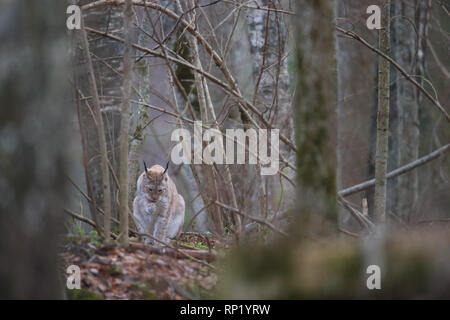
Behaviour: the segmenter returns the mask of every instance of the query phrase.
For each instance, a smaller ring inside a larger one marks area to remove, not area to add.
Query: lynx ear
[[[163,176],[165,174],[169,166],[169,160],[166,165],[165,169],[163,173]]]
[[[148,171],[145,161],[143,161],[144,165],[145,172],[147,175]]]

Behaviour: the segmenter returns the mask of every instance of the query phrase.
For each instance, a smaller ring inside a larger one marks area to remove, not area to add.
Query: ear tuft
[[[166,173],[169,166],[169,160],[166,165],[165,170],[164,169],[163,175]]]
[[[148,171],[145,161],[143,161],[144,165],[145,172],[147,175]]]

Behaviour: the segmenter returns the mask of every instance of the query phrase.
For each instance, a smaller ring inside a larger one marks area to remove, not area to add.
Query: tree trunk
[[[131,40],[132,28],[132,20],[133,16],[131,0],[126,0],[123,13],[125,42],[123,70],[123,88],[122,115],[120,131],[120,176],[119,201],[120,231],[120,238],[119,240],[122,246],[127,247],[129,243],[128,230],[128,216],[129,212],[128,193],[128,186],[129,184],[128,177],[129,147],[130,113],[130,103],[132,84],[132,75],[134,62],[133,51]]]
[[[292,140],[294,135],[293,129],[292,106],[288,68],[286,41],[287,41],[287,28],[284,15],[277,12],[253,9],[249,9],[247,17],[248,25],[247,31],[249,40],[250,52],[253,64],[252,76],[255,88],[253,94],[253,104],[260,106],[260,110],[266,114],[267,119],[273,123],[274,128],[280,129],[280,133]],[[294,189],[291,184],[278,185],[278,176],[257,178],[261,181],[260,195],[261,213],[266,210],[273,211],[277,210],[274,204],[277,191],[284,189],[284,204],[279,210],[283,211],[294,205]],[[295,163],[295,154],[287,144],[280,144],[280,154],[291,163]],[[280,9],[280,1],[259,0],[254,3],[260,7]],[[288,167],[285,172],[289,178],[295,179],[295,172]],[[264,201],[268,197],[269,208],[265,208]],[[267,190],[263,189],[266,181],[268,186]]]
[[[336,88],[334,30],[332,22],[334,18],[334,3],[327,0],[300,1],[297,5],[299,16],[297,21],[302,21],[302,25],[297,25],[296,54],[298,80],[294,107],[296,142],[298,150],[297,155],[297,211],[301,218],[302,230],[306,231],[306,225],[311,230],[319,226],[320,232],[333,233],[336,229],[337,216],[336,193],[336,119],[335,114]]]
[[[378,66],[374,66],[374,61],[378,60],[378,56],[370,51],[355,40],[338,33],[336,37],[336,48],[338,88],[337,111],[337,182],[339,190],[358,183],[362,180],[374,178],[374,161],[375,155],[377,92],[373,93],[375,97],[374,101],[368,99],[376,87],[377,81],[376,77]],[[364,20],[358,18],[367,8],[371,4],[370,0],[341,0],[336,2],[336,22],[338,26],[346,30],[351,30],[364,38],[371,38],[376,32],[367,28]],[[345,208],[339,206],[339,220],[340,226],[348,230],[358,231],[360,226]],[[373,211],[373,191],[365,194],[356,194],[348,200],[357,205],[361,204],[362,198],[367,197],[369,212]],[[368,163],[367,169],[363,164]]]
[[[121,107],[121,91],[122,81],[119,71],[122,67],[123,44],[105,37],[91,37],[87,34],[93,69],[95,75],[101,114],[104,124],[104,133],[108,154],[109,170],[118,171],[119,153],[119,138]],[[99,151],[101,147],[99,143],[97,121],[93,117],[92,111],[87,108],[81,108],[81,120],[86,130],[88,164],[89,162],[88,174],[92,184],[93,194],[88,190],[89,196],[95,198],[97,205],[106,202],[111,203],[111,215],[116,216],[118,211],[114,201],[106,201],[103,181],[112,177],[103,179],[102,162],[104,158],[100,156]],[[83,23],[87,26],[97,30],[106,31],[116,35],[122,31],[122,6],[100,6],[83,13]],[[84,58],[86,53],[77,49],[78,64],[75,69],[80,89],[91,106],[93,95],[91,91],[88,72],[88,66]],[[116,199],[117,189],[117,184],[110,184],[110,190],[109,195],[110,199]],[[79,6],[93,2],[93,0],[80,0]]]
[[[199,99],[200,114],[204,125],[211,122],[213,128],[220,131],[217,121],[208,85],[205,77],[196,72],[194,75],[195,79],[195,83]],[[225,188],[226,194],[229,198],[230,203],[232,207],[238,209],[232,178],[228,165],[224,165],[224,171],[223,169],[224,178],[222,182]],[[208,186],[208,190],[221,190],[218,186],[219,181],[218,177],[214,174],[213,166],[209,165],[203,165],[204,170]],[[192,53],[193,64],[201,70],[204,70],[200,59],[200,53],[198,48],[197,39],[193,36],[189,36],[189,43]],[[238,240],[239,238],[242,228],[240,216],[234,213],[230,213],[233,217],[234,231]],[[216,222],[216,230],[220,233],[220,229],[224,226],[220,226],[222,219],[216,219],[219,217],[215,217],[211,219]],[[195,13],[191,12],[191,22],[196,23]],[[215,197],[210,197],[210,200],[219,200],[219,192],[217,192]],[[190,6],[195,7],[194,1],[190,1]],[[179,9],[181,12],[181,5],[177,0]],[[199,152],[197,150],[193,152]]]
[[[429,1],[416,1],[417,6],[413,6],[410,1],[395,1],[396,11],[396,16],[405,17],[402,19],[396,19],[394,25],[394,32],[396,33],[397,45],[397,62],[409,72],[417,76],[423,76],[428,23],[428,10],[431,5]],[[399,165],[403,165],[417,159],[419,155],[419,140],[420,136],[419,125],[419,104],[420,94],[412,84],[404,79],[401,75],[397,75],[397,98],[398,108],[401,115],[399,118]],[[415,170],[407,174],[398,178],[398,193],[397,214],[407,221],[412,216],[414,209],[417,204],[419,187],[418,180],[418,172]],[[418,35],[416,31],[407,18],[411,21],[415,21]],[[422,83],[424,79],[418,78],[416,79]]]
[[[103,119],[101,112],[101,107],[92,61],[90,54],[89,45],[86,32],[84,29],[83,19],[81,19],[82,23],[82,28],[79,32],[80,42],[83,49],[87,66],[87,70],[90,87],[90,92],[92,96],[93,106],[93,111],[95,119],[100,149],[102,180],[103,200],[104,222],[104,236],[106,241],[110,241],[111,225],[111,192],[109,175],[108,152]]]
[[[68,199],[67,195],[66,174],[72,174],[68,160],[79,156],[71,154],[71,135],[76,128],[70,125],[70,120],[68,101],[72,99],[67,82],[70,71],[68,67],[67,34],[65,27],[66,2],[62,1],[34,1],[16,0],[14,1],[0,1],[1,12],[0,17],[0,105],[0,223],[0,299],[56,299],[62,297],[63,284],[58,281],[60,271],[58,267],[57,254],[63,223],[63,207]]]
[[[388,149],[387,170],[388,172],[396,169],[400,163],[400,147],[402,143],[400,136],[400,120],[402,115],[398,100],[397,102],[398,97],[397,93],[399,89],[397,80],[400,76],[400,74],[396,68],[390,64],[390,87],[389,110],[388,143]],[[386,181],[386,206],[385,210],[388,219],[390,213],[397,213],[398,193],[398,178],[394,178]],[[398,35],[393,26],[390,33],[391,57],[394,61],[398,61],[399,49],[398,51],[400,39],[397,38]],[[390,8],[391,24],[395,24],[396,21],[403,19],[399,15],[397,18],[397,13],[398,1],[391,1]],[[375,99],[375,113],[378,109],[378,93]],[[377,58],[378,64],[381,58],[379,55]],[[375,116],[375,128],[377,119]],[[376,156],[376,149],[374,154]]]
[[[375,174],[375,162],[376,150],[377,128],[377,115],[378,93],[378,88],[376,84],[373,89],[371,101],[370,106],[370,122],[368,139],[369,139],[368,146],[368,157],[366,171],[366,180],[372,179]],[[374,188],[365,191],[364,195],[367,200],[368,208],[368,215],[373,221],[374,215]],[[381,59],[377,54],[373,72],[374,73],[375,83],[378,83],[378,78],[379,60]]]
[[[375,176],[376,182],[375,186],[374,207],[374,219],[376,223],[381,224],[385,223],[386,207],[386,178],[388,154],[388,136],[389,122],[390,72],[390,63],[385,59],[380,59],[379,63],[378,90],[378,102],[377,125],[377,138],[375,166]],[[379,43],[380,51],[390,56],[390,0],[388,0],[385,4],[382,10],[381,26],[382,28],[379,33]]]

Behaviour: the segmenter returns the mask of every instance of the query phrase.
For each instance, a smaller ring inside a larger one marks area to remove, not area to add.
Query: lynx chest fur
[[[178,236],[181,232],[184,223],[185,205],[183,197],[178,194],[176,187],[174,183],[167,173],[167,169],[159,165],[154,165],[148,170],[144,162],[145,171],[138,177],[136,195],[133,204],[133,217],[136,225],[140,233],[148,234],[159,240],[166,242]],[[153,243],[154,241],[148,237],[143,236],[144,243]],[[155,242],[154,245],[161,245]]]

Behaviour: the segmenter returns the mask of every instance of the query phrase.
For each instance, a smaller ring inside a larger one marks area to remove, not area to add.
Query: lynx
[[[171,239],[176,238],[181,232],[182,227],[184,223],[185,209],[185,204],[184,199],[177,191],[175,184],[166,172],[168,167],[168,162],[165,169],[159,165],[154,165],[148,170],[144,161],[145,171],[138,177],[136,195],[133,204],[133,218],[140,233],[146,233],[163,242],[167,242]],[[157,247],[162,244],[155,242],[147,236],[143,236],[144,243],[154,243]]]

